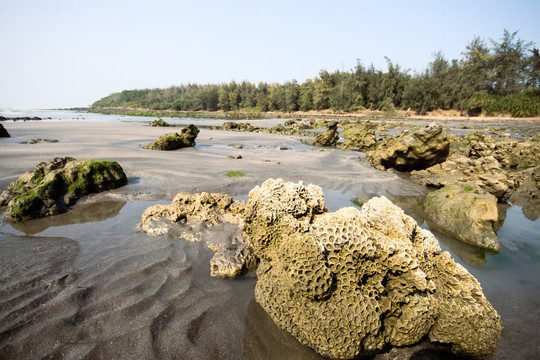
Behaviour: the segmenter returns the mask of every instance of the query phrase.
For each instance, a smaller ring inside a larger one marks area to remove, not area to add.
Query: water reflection
[[[67,213],[36,219],[19,222],[11,222],[10,225],[15,229],[29,235],[38,234],[51,227],[62,226],[68,225],[103,221],[113,217],[117,216],[126,203],[126,201],[104,201],[100,202],[77,205],[71,207]]]

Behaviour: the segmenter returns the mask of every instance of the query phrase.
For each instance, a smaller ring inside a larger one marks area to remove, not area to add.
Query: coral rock
[[[427,195],[424,201],[424,209],[429,225],[437,230],[450,235],[458,239],[491,252],[497,253],[501,251],[501,246],[497,237],[498,220],[497,200],[493,195],[489,194],[474,186],[467,185],[453,184],[444,187]]]
[[[229,278],[238,277],[248,271],[255,269],[257,263],[251,248],[243,239],[241,228],[243,223],[244,201],[235,199],[225,194],[203,192],[198,194],[180,193],[176,195],[171,204],[167,205],[155,205],[145,210],[142,216],[142,230],[152,235],[167,235],[178,238],[183,238],[192,242],[204,241],[215,253],[211,261],[211,275],[215,277]],[[220,237],[212,233],[210,237],[205,230],[215,226],[220,226]]]
[[[316,136],[313,142],[313,146],[331,147],[335,146],[339,139],[339,134],[337,128],[338,124],[335,120],[329,123],[326,131]]]
[[[244,225],[245,236],[260,259],[255,290],[256,299],[278,325],[321,354],[334,358],[347,359],[391,345],[396,346],[407,346],[418,342],[427,335],[434,341],[450,344],[452,351],[458,354],[480,355],[493,352],[498,344],[502,327],[499,316],[483,295],[480,285],[464,268],[454,262],[447,252],[442,252],[437,241],[431,233],[420,228],[413,219],[384,197],[370,199],[360,210],[349,207],[330,214],[325,208],[323,191],[317,186],[288,183],[280,179],[270,179],[252,190],[245,210]]]
[[[413,133],[405,131],[398,137],[387,138],[379,144],[375,150],[366,153],[366,158],[369,163],[380,169],[393,168],[399,171],[421,170],[442,162],[446,159],[449,154],[450,148],[450,142],[446,134],[442,132],[442,127],[436,123],[432,123],[427,126]]]

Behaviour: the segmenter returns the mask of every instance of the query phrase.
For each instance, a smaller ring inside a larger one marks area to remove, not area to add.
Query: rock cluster
[[[497,237],[498,224],[499,220],[496,197],[474,186],[454,184],[444,187],[427,195],[424,202],[424,209],[430,228],[450,235],[460,240],[493,253],[501,252],[501,246]]]
[[[3,126],[4,125],[0,124],[0,137],[10,137],[10,135],[7,131]]]
[[[180,134],[176,133],[169,133],[160,137],[155,141],[142,147],[146,149],[157,150],[175,150],[181,148],[187,147],[191,147],[195,146],[195,140],[199,132],[199,128],[191,124],[184,128],[183,128]]]
[[[492,156],[488,156],[475,159],[469,158],[463,155],[453,154],[444,162],[423,170],[410,172],[413,180],[422,185],[436,188],[440,188],[447,185],[456,184],[478,186],[494,196],[501,202],[508,200],[514,189],[514,182],[508,175],[499,162]]]
[[[149,124],[149,126],[154,127],[170,127],[171,125],[162,119],[160,117],[159,119],[151,121]]]
[[[461,266],[455,263],[447,252],[442,252],[434,236],[429,232],[420,228],[413,219],[384,197],[370,199],[360,210],[350,207],[331,213],[326,211],[323,192],[318,186],[289,183],[279,179],[270,179],[252,190],[245,210],[244,227],[245,236],[260,261],[257,271],[256,299],[278,325],[321,354],[334,358],[351,359],[365,352],[375,351],[387,345],[404,346],[414,344],[426,336],[432,341],[449,344],[455,354],[481,355],[493,352],[499,342],[502,326],[499,316],[483,295],[480,283]]]
[[[382,170],[389,168],[393,168],[399,171],[408,171],[424,169],[442,162],[446,160],[450,150],[450,142],[448,136],[442,131],[442,127],[436,123],[432,123],[427,126],[415,132],[411,133],[406,129],[401,135],[385,139],[374,150],[366,152],[366,158],[369,163],[375,167]]]
[[[117,162],[98,160],[79,160],[69,157],[58,157],[51,161],[38,163],[33,171],[25,173],[12,183],[0,195],[0,206],[7,205],[6,215],[16,221],[48,216],[64,212],[80,198],[88,194],[117,188],[127,183],[127,178],[122,168]]]
[[[243,239],[241,231],[245,203],[241,200],[236,200],[225,194],[203,192],[195,194],[183,193],[178,193],[169,205],[155,205],[145,210],[141,221],[143,231],[153,235],[166,235],[178,238],[182,238],[193,242],[204,241],[215,253],[210,262],[211,266],[211,275],[215,277],[228,278],[237,277],[255,268],[257,263],[251,248]],[[226,224],[233,225],[226,229],[220,228],[221,233],[217,236],[214,232],[208,236],[207,228]]]
[[[519,141],[511,139],[495,140],[491,137],[480,132],[473,132],[463,139],[446,161],[423,170],[411,172],[411,179],[420,184],[437,188],[452,184],[468,185],[478,187],[495,196],[502,203],[509,201],[522,206],[524,214],[529,218],[534,220],[540,216],[540,184],[537,180],[540,173],[540,143],[529,141]]]
[[[332,121],[328,123],[326,131],[322,133],[317,135],[313,141],[312,145],[316,146],[329,147],[335,147],[339,139],[339,134],[337,129],[338,125],[338,121]]]

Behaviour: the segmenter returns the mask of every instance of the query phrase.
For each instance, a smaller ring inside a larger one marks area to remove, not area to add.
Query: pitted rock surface
[[[215,277],[230,278],[239,276],[250,270],[254,270],[256,266],[256,259],[250,246],[243,240],[242,229],[245,202],[241,200],[235,200],[230,195],[215,193],[201,193],[193,194],[181,192],[177,194],[170,205],[157,204],[145,210],[142,216],[142,230],[152,235],[166,235],[177,238],[183,238],[192,242],[204,241],[208,247],[214,251],[214,255],[210,262],[211,266],[211,275]]]
[[[461,266],[453,261],[447,252],[442,252],[437,241],[431,233],[420,228],[413,219],[384,197],[370,199],[361,210],[349,207],[330,214],[325,208],[323,191],[317,186],[290,183],[280,179],[270,179],[250,192],[244,219],[244,233],[260,260],[257,272],[258,279],[255,289],[256,299],[278,325],[321,354],[334,358],[349,359],[364,353],[381,349],[387,345],[402,346],[414,344],[427,335],[433,341],[450,344],[455,354],[483,355],[493,352],[498,344],[502,327],[498,314],[483,295],[480,284]]]
[[[411,133],[406,130],[400,135],[396,137],[387,138],[380,143],[375,150],[366,152],[366,160],[375,167],[381,169],[393,168],[400,171],[404,171],[421,170],[442,162],[446,159],[450,151],[450,142],[447,135],[443,131],[441,125],[433,123],[413,133]]]

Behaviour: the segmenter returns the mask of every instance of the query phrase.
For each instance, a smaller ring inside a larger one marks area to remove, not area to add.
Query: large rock
[[[194,125],[190,124],[182,130],[180,134],[176,133],[169,133],[160,137],[155,141],[142,147],[146,149],[157,150],[175,150],[181,148],[187,147],[191,147],[195,146],[195,140],[200,130]]]
[[[169,205],[155,205],[145,210],[141,221],[143,231],[155,236],[166,235],[177,238],[182,238],[194,242],[203,242],[214,251],[214,255],[210,262],[211,266],[211,275],[215,277],[228,278],[233,278],[255,269],[257,262],[251,248],[243,239],[242,232],[243,217],[245,202],[241,200],[236,200],[225,194],[203,192],[198,194],[178,193]],[[219,228],[209,234],[207,230],[219,226]]]
[[[316,146],[329,147],[337,146],[336,145],[339,139],[339,134],[337,129],[338,123],[335,121],[333,121],[328,124],[326,131],[317,135],[313,141],[312,145]]]
[[[486,193],[477,187],[468,185],[455,184],[446,186],[427,195],[424,201],[424,209],[429,225],[439,231],[450,235],[458,239],[496,254],[502,250],[497,237],[498,221],[497,200],[493,195]]]
[[[33,171],[25,173],[12,183],[8,187],[0,196],[0,206],[7,205],[6,215],[16,221],[47,216],[65,212],[68,206],[72,205],[80,198],[91,193],[114,189],[127,184],[127,178],[122,168],[117,162],[98,160],[79,160],[69,157],[58,157],[51,161],[39,163]]]
[[[413,133],[406,130],[399,136],[385,139],[379,144],[375,150],[366,153],[366,160],[375,167],[381,169],[393,168],[400,171],[421,170],[442,162],[446,159],[449,154],[450,148],[450,142],[448,136],[442,131],[442,127],[436,123],[432,123],[427,126]]]
[[[375,125],[370,123],[366,123],[364,124],[356,124],[345,129],[343,135],[346,141],[343,145],[343,149],[353,149],[363,151],[372,150],[377,146],[377,142],[375,132]]]
[[[0,137],[10,137],[10,135],[7,131],[3,126],[4,125],[0,124]]]
[[[326,210],[322,191],[318,186],[289,183],[279,179],[270,179],[251,191],[245,212],[244,227],[246,238],[260,259],[255,290],[256,299],[278,325],[321,354],[334,358],[349,359],[365,352],[381,349],[387,345],[407,346],[418,342],[427,336],[433,341],[450,344],[455,354],[483,355],[493,352],[498,345],[502,327],[499,316],[483,295],[480,285],[463,267],[455,263],[447,252],[442,252],[437,241],[431,233],[420,228],[413,219],[384,197],[370,199],[360,210],[350,207],[329,214]]]
[[[501,202],[506,202],[514,191],[514,181],[507,172],[493,156],[489,156],[473,159],[457,154],[452,154],[446,161],[423,170],[411,172],[411,178],[416,182],[422,185],[431,187],[440,188],[447,185],[456,184],[473,184],[493,195]]]

